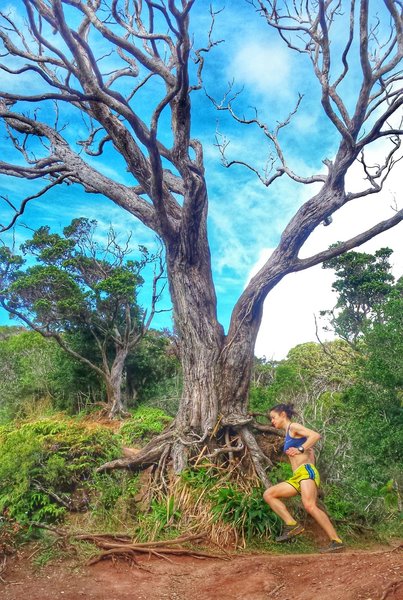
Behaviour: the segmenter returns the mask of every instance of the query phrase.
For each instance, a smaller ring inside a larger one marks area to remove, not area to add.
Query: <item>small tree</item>
[[[381,322],[375,322],[367,331],[365,337],[366,352],[368,358],[365,365],[365,372],[367,379],[389,389],[395,389],[400,398],[403,390],[403,363],[402,359],[403,353],[403,278],[400,277],[383,306],[383,317]]]
[[[382,321],[382,307],[393,289],[394,277],[390,272],[391,268],[389,259],[394,250],[387,248],[381,248],[372,255],[367,253],[351,252],[324,262],[322,268],[335,270],[336,279],[333,283],[333,290],[339,294],[334,310],[322,311],[320,315],[329,317],[331,327],[338,336],[354,345],[363,333],[365,326],[369,321]]]
[[[94,370],[104,381],[106,388],[108,414],[112,418],[125,413],[121,394],[122,376],[128,354],[140,341],[149,327],[155,312],[158,297],[157,284],[162,275],[160,256],[150,256],[144,247],[140,247],[141,260],[128,260],[129,248],[127,243],[123,247],[118,244],[114,231],[110,229],[106,245],[101,249],[94,241],[96,222],[83,218],[73,220],[71,224],[63,230],[63,236],[49,232],[49,227],[42,227],[35,231],[33,237],[22,246],[23,254],[36,258],[37,263],[28,267],[23,257],[14,254],[7,246],[0,249],[0,303],[8,312],[45,337],[54,339],[68,353]],[[137,305],[137,291],[144,281],[140,274],[144,266],[153,261],[158,261],[159,271],[154,275],[151,309],[148,314]],[[87,337],[87,344],[76,344],[78,335]]]

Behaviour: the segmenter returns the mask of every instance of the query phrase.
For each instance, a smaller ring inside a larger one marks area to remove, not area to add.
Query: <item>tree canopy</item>
[[[8,247],[0,247],[0,303],[8,312],[45,337],[52,338],[68,353],[94,370],[105,382],[107,392],[109,413],[112,417],[123,410],[121,399],[122,374],[128,354],[139,342],[149,328],[156,309],[158,296],[157,285],[163,271],[160,263],[154,277],[152,299],[148,313],[139,307],[137,300],[138,289],[144,281],[140,273],[147,263],[158,261],[158,256],[151,256],[144,247],[140,248],[140,259],[134,260],[127,257],[131,252],[129,242],[120,246],[113,230],[109,231],[106,243],[102,245],[95,241],[96,222],[82,218],[73,220],[69,226],[64,228],[63,236],[51,232],[47,225],[34,232],[32,239],[25,242],[22,247],[23,255],[14,254]],[[28,263],[26,257],[31,257]],[[37,261],[32,263],[32,257]]]
[[[354,252],[349,252],[343,255],[324,262],[323,268],[335,270],[336,279],[333,284],[333,290],[339,294],[334,311],[322,311],[321,315],[328,315],[330,319],[330,324],[338,336],[348,341],[355,342],[362,335],[366,325],[374,320],[382,321],[382,309],[393,289],[394,283],[394,277],[391,272],[391,266],[389,259],[393,252],[391,248],[381,248],[373,254]]]

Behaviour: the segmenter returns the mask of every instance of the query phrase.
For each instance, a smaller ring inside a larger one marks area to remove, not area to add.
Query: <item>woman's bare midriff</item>
[[[301,455],[289,456],[290,463],[293,471],[293,472],[299,467],[303,464],[308,464],[306,463],[315,464],[315,458],[313,450],[311,448],[300,454]]]

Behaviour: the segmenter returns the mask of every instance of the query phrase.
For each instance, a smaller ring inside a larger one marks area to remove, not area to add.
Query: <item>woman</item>
[[[269,488],[265,491],[263,497],[272,509],[285,523],[282,535],[275,539],[280,542],[289,540],[304,531],[304,527],[296,522],[280,498],[289,498],[300,494],[304,508],[316,521],[330,538],[330,544],[320,552],[333,552],[342,550],[344,545],[326,513],[317,506],[317,495],[320,482],[319,474],[315,466],[315,459],[313,449],[314,445],[321,438],[320,434],[301,425],[291,421],[294,411],[292,405],[278,404],[271,409],[269,413],[272,425],[277,429],[284,429],[286,433],[284,451],[289,458],[293,472],[292,477],[286,481]]]

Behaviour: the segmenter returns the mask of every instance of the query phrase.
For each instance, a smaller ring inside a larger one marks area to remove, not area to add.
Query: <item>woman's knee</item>
[[[263,498],[266,503],[270,504],[271,500],[275,499],[277,497],[276,494],[275,490],[272,489],[274,488],[267,488],[263,494]]]
[[[307,499],[302,501],[305,511],[309,514],[315,513],[318,509],[318,508],[315,501],[313,500]]]

